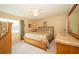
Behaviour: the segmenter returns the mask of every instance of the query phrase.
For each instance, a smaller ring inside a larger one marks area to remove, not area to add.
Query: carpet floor
[[[47,51],[44,50],[30,44],[26,43],[23,41],[19,41],[13,44],[12,45],[12,54],[55,54],[56,53],[56,49],[55,42],[53,39],[52,42],[50,44],[49,49],[47,49]]]

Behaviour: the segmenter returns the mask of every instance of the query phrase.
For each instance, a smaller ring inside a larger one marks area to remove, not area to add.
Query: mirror
[[[79,5],[77,5],[77,6],[71,14],[70,17],[70,32],[74,33],[78,35],[79,35]]]
[[[78,4],[74,4],[70,11],[68,15],[68,33],[72,35],[74,37],[78,39],[79,39],[79,5]]]
[[[0,20],[0,40],[8,31],[8,23],[6,22],[1,22]]]

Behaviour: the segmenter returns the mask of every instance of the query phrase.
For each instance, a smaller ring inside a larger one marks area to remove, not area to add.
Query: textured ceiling
[[[35,19],[39,19],[50,16],[61,15],[67,15],[69,11],[72,6],[71,4],[0,4],[0,11],[3,12],[9,13],[14,15],[28,18],[34,20]],[[37,14],[37,16],[35,16],[33,15]]]

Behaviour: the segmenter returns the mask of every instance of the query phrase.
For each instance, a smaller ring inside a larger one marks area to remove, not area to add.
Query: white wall
[[[33,24],[33,28],[37,28],[38,26],[42,26],[43,25],[43,21],[47,21],[47,25],[50,26],[54,26],[55,37],[56,35],[56,34],[60,32],[64,33],[64,31],[66,28],[66,24],[67,16],[61,15],[59,16],[55,16],[49,17],[35,21],[31,24]]]
[[[29,20],[25,19],[27,20],[24,20],[24,28],[25,34],[27,31],[28,33],[30,29],[28,28],[28,24],[32,24],[32,21],[28,19]]]

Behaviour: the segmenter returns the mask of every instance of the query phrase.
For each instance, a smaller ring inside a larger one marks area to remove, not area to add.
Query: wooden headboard
[[[54,27],[53,26],[49,26],[43,27],[45,26],[40,26],[40,28],[39,26],[37,30],[42,31],[50,31],[54,32]]]

